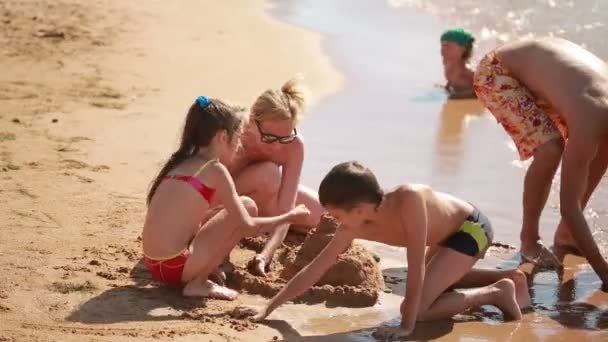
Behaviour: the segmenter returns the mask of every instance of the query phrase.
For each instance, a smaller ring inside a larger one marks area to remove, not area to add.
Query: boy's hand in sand
[[[310,215],[310,210],[304,205],[299,205],[289,211],[289,219],[293,224],[303,223],[307,222]]]
[[[410,328],[405,328],[401,326],[395,326],[391,327],[385,326],[377,329],[372,335],[375,339],[382,340],[390,341],[397,340],[401,338],[409,336],[413,331],[413,326]]]
[[[244,319],[248,318],[252,321],[257,322],[263,321],[270,313],[265,306],[263,309],[245,306],[244,306],[239,306],[234,308],[230,315],[233,318],[240,319]]]
[[[254,322],[260,322],[265,320],[266,318],[270,313],[270,311],[268,311],[267,307],[263,307],[265,308],[258,310],[256,314],[251,317],[251,320]]]

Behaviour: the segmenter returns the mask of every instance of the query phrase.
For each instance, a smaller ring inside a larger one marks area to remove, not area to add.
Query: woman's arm
[[[304,157],[304,143],[298,138],[289,145],[288,154],[287,158],[282,166],[281,181],[276,205],[277,213],[288,211],[294,207],[297,198],[297,194]],[[282,244],[288,232],[289,228],[289,224],[280,224],[276,229],[266,245],[262,254],[256,256],[258,264],[256,271],[262,275],[265,274],[265,267],[278,247]]]
[[[309,213],[305,207],[291,208],[281,212],[277,216],[267,217],[251,217],[244,206],[237,192],[232,178],[226,167],[219,163],[215,163],[211,168],[212,176],[217,180],[216,195],[229,214],[233,215],[239,225],[247,228],[256,229],[266,225],[281,225],[300,220],[306,217]]]

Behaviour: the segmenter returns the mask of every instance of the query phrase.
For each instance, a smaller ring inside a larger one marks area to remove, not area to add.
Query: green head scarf
[[[441,36],[441,41],[448,41],[453,42],[461,46],[466,47],[470,46],[474,42],[474,38],[471,33],[467,32],[462,28],[458,27],[456,28],[452,28],[444,32]]]

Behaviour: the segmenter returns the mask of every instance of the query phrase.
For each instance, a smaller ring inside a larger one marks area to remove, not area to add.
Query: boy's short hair
[[[319,200],[324,207],[329,206],[342,209],[349,211],[361,203],[365,202],[379,205],[383,198],[384,194],[378,183],[377,179],[370,169],[356,161],[349,161],[338,164],[332,168],[322,181],[319,187]]]

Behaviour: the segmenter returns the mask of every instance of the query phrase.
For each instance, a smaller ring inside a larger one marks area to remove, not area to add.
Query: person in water
[[[295,207],[271,217],[257,217],[257,206],[251,198],[238,197],[233,180],[224,164],[232,159],[239,145],[244,123],[248,121],[248,113],[241,108],[227,104],[221,100],[199,96],[191,106],[187,114],[179,148],[172,154],[153,181],[147,199],[148,209],[142,233],[144,261],[154,279],[165,284],[183,286],[183,295],[207,297],[230,300],[237,296],[237,292],[222,285],[224,278],[218,267],[236,244],[244,237],[258,235],[279,225],[306,222],[310,213],[304,206]]]
[[[401,305],[402,320],[400,326],[380,328],[375,335],[380,338],[397,338],[407,336],[414,330],[416,322],[449,318],[470,308],[485,305],[496,305],[507,317],[517,320],[521,319],[521,309],[531,304],[525,274],[519,270],[477,270],[472,268],[479,259],[483,258],[493,239],[493,230],[489,219],[472,204],[448,194],[435,191],[426,185],[405,183],[386,193],[381,189],[373,172],[357,161],[339,163],[323,179],[319,188],[319,198],[324,207],[340,224],[333,238],[314,260],[293,277],[283,289],[262,309],[248,308],[247,314],[254,314],[253,320],[263,320],[283,303],[303,293],[316,283],[355,239],[364,239],[407,248],[407,273],[406,296]]]
[[[482,59],[474,76],[474,87],[479,99],[492,113],[514,141],[522,161],[533,157],[524,180],[523,203],[523,219],[521,233],[521,254],[523,258],[544,266],[560,266],[559,260],[542,244],[539,234],[539,220],[551,188],[552,180],[561,161],[560,210],[562,218],[554,237],[554,246],[564,251],[571,251],[585,256],[603,283],[603,290],[608,290],[608,265],[595,242],[583,212],[589,199],[605,173],[608,165],[608,64],[582,47],[564,39],[552,38],[539,38],[508,43],[490,52]]]
[[[444,75],[447,81],[445,87],[451,99],[470,98],[476,97],[473,87],[473,70],[468,64],[473,52],[474,37],[462,28],[453,28],[444,32],[441,36],[441,53],[444,70]]]

